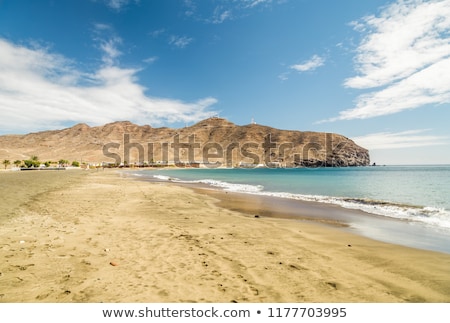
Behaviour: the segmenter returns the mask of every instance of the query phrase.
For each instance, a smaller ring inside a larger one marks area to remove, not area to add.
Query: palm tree
[[[11,162],[9,162],[11,161],[6,159],[2,162],[5,168],[6,171],[7,166],[10,165]]]
[[[37,168],[38,166],[39,168],[40,164],[38,156],[34,155],[32,156],[31,157],[31,162],[32,166]]]
[[[16,160],[12,163],[17,167],[19,167],[22,163],[22,161],[20,160]]]

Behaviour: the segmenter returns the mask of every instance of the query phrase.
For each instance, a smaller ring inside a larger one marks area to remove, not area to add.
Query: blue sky
[[[345,135],[370,150],[372,162],[384,164],[450,163],[450,0],[361,1],[357,0],[173,0],[161,1],[127,0],[0,0],[0,134],[23,133],[68,127],[81,122],[94,126],[121,120],[129,120],[141,125],[182,127],[216,114],[240,125],[249,124],[253,118],[257,123],[284,129],[335,132]]]

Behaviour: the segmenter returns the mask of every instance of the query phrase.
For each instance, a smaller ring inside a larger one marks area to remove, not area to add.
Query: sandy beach
[[[219,302],[450,302],[450,255],[404,247],[373,240],[344,231],[342,223],[327,223],[278,217],[274,214],[252,214],[254,208],[233,208],[233,199],[225,193],[215,193],[178,186],[171,183],[150,183],[129,178],[114,170],[66,171],[0,172],[0,302]],[[302,214],[306,220],[309,214]]]

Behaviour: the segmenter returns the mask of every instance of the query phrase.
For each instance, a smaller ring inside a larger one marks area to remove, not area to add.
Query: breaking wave
[[[322,203],[336,205],[349,209],[357,209],[372,214],[410,221],[417,221],[429,225],[450,229],[450,212],[446,209],[429,206],[416,206],[385,201],[361,198],[338,197],[318,195],[310,195],[282,192],[276,192],[264,191],[264,186],[260,185],[240,184],[210,179],[205,179],[189,181],[184,181],[177,178],[161,175],[153,175],[154,178],[165,181],[172,181],[182,183],[190,183],[205,184],[222,189],[226,191],[259,195],[298,200]]]

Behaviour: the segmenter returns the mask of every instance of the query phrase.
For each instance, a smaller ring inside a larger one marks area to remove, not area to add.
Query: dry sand
[[[0,302],[291,302],[450,302],[450,255],[387,244],[350,234],[337,227],[311,222],[249,215],[217,206],[217,198],[168,183],[148,183],[127,178],[113,171],[49,171],[0,173]]]

